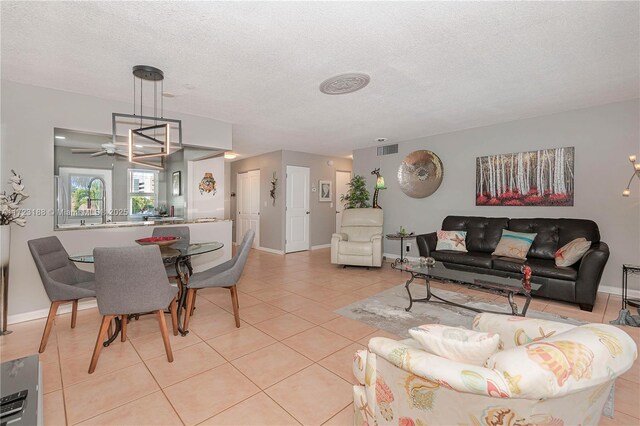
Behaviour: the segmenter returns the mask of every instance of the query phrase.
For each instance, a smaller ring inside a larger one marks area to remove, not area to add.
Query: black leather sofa
[[[441,230],[467,231],[466,240],[467,253],[451,251],[436,251],[437,239],[435,232],[416,236],[420,256],[430,257],[459,269],[494,275],[522,278],[520,270],[525,261],[531,268],[534,282],[542,284],[541,288],[532,294],[536,296],[544,297],[578,304],[582,310],[592,311],[601,277],[609,255],[608,245],[601,241],[597,224],[591,220],[535,218],[519,219],[460,216],[448,216],[443,221]],[[526,261],[492,255],[501,237],[503,229],[517,232],[538,233],[527,255]],[[555,265],[554,255],[558,248],[579,237],[583,237],[592,242],[591,247],[579,262],[569,267],[559,267]]]

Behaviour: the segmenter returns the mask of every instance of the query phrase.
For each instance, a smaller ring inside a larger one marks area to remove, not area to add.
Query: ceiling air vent
[[[389,145],[381,146],[377,147],[377,156],[380,156],[394,154],[398,153],[398,144],[391,144],[393,145]]]

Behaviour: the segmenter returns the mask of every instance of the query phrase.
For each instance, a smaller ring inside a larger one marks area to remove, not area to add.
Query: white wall
[[[53,209],[54,126],[74,130],[111,134],[111,112],[128,112],[133,107],[129,104],[49,89],[25,85],[2,80],[1,85],[1,134],[2,154],[0,174],[0,182],[4,185],[10,169],[14,169],[23,176],[26,190],[31,195],[23,207],[33,209]],[[48,307],[49,303],[25,241],[30,239],[53,235],[53,216],[30,217],[25,228],[12,225],[9,303],[9,315],[24,313]],[[167,111],[167,117],[182,119],[184,131],[183,138],[185,145],[195,145],[231,149],[231,125],[215,120]]]
[[[611,254],[601,282],[601,290],[614,291],[621,287],[621,269],[623,263],[640,264],[640,182],[634,179],[631,198],[620,196],[633,172],[627,157],[631,154],[640,154],[640,102],[636,100],[611,104],[434,136],[399,143],[399,154],[377,157],[375,147],[354,151],[354,173],[364,175],[373,189],[374,177],[369,174],[375,167],[380,167],[388,189],[380,191],[379,202],[385,213],[385,232],[397,231],[402,224],[409,232],[424,233],[440,229],[442,221],[447,215],[473,215],[478,216],[576,218],[593,219],[599,226],[602,240],[610,245]],[[575,202],[573,207],[491,207],[475,206],[475,161],[477,156],[552,148],[575,146]],[[426,149],[435,152],[443,162],[444,178],[441,186],[432,196],[422,199],[414,199],[407,196],[400,190],[396,177],[399,165],[411,151]],[[398,242],[384,240],[384,252],[399,254]],[[637,276],[630,280],[630,288],[640,290],[640,281]],[[414,241],[410,255],[417,256],[417,248]]]
[[[189,219],[204,218],[211,218],[224,219],[225,213],[225,171],[224,158],[220,156],[212,158],[196,161],[189,162],[189,175],[187,191],[189,192],[188,202],[189,208]],[[199,188],[199,184],[205,173],[212,173],[216,183],[216,194],[208,193],[200,193]]]

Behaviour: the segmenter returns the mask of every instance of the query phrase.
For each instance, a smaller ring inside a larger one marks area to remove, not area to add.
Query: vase
[[[0,335],[4,335],[12,332],[7,329],[8,301],[9,269],[11,232],[11,227],[8,225],[0,225],[0,278],[1,282],[0,293]]]

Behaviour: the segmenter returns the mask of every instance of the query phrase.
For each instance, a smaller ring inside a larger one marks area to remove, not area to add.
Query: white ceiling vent
[[[320,86],[320,91],[326,94],[333,95],[337,95],[351,93],[361,89],[368,85],[370,81],[369,75],[361,73],[349,73],[347,74],[343,74],[332,77],[322,82]]]
[[[381,146],[377,147],[377,156],[380,156],[394,154],[398,153],[398,144],[393,144],[389,145]]]

